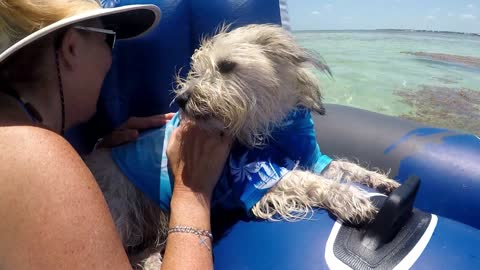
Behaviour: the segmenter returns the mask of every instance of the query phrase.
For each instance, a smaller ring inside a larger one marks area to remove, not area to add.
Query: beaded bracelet
[[[211,232],[207,230],[198,229],[193,227],[185,226],[175,226],[173,227],[168,229],[168,234],[175,233],[188,233],[196,235],[200,238],[200,242],[199,243],[205,246],[208,250],[212,250],[211,249],[206,242],[206,239],[208,239],[208,238],[213,241],[213,236]],[[203,237],[201,236],[206,237],[206,238],[201,238]]]

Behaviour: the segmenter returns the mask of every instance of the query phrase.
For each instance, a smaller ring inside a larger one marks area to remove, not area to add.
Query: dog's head
[[[228,32],[225,26],[212,38],[203,40],[200,47],[192,57],[191,69],[186,79],[177,78],[176,102],[182,109],[185,116],[209,127],[221,128],[230,135],[236,137],[241,143],[251,146],[261,145],[269,135],[271,130],[295,107],[301,105],[321,114],[325,113],[317,80],[308,67],[312,66],[326,72],[330,72],[327,66],[298,45],[290,34],[279,26],[269,25],[250,25]]]

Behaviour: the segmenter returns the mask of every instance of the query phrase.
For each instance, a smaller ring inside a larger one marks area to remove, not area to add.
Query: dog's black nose
[[[185,92],[175,98],[175,101],[177,104],[181,109],[185,109],[185,107],[191,95],[186,92]]]

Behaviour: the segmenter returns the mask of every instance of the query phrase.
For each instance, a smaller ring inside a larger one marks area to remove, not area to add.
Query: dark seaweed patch
[[[429,86],[425,85],[416,90],[400,90],[393,93],[401,97],[402,101],[413,108],[410,112],[401,116],[401,117],[430,125],[452,129],[461,130],[480,135],[480,91],[476,91],[464,88],[455,88],[435,86]]]

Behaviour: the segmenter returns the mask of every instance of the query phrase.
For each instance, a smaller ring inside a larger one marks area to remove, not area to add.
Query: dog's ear
[[[322,103],[322,98],[319,83],[316,77],[308,67],[308,65],[331,76],[331,71],[320,56],[299,46],[292,35],[286,30],[279,26],[273,25],[254,25],[250,31],[255,34],[255,40],[256,44],[261,45],[266,55],[274,61],[280,63],[291,64],[295,71],[293,75],[295,76],[298,84],[298,104],[314,111],[322,115],[325,115],[325,109]]]
[[[299,93],[298,94],[298,104],[318,113],[321,115],[325,115],[326,112],[322,102],[322,97],[320,89],[319,81],[311,71],[306,68],[298,68],[296,72]]]
[[[250,31],[255,34],[255,43],[262,46],[267,56],[276,60],[288,61],[288,62],[298,66],[308,64],[321,71],[326,73],[331,76],[331,71],[324,61],[319,55],[305,49],[300,46],[299,45],[291,34],[280,26],[267,24],[265,25],[252,25]]]

